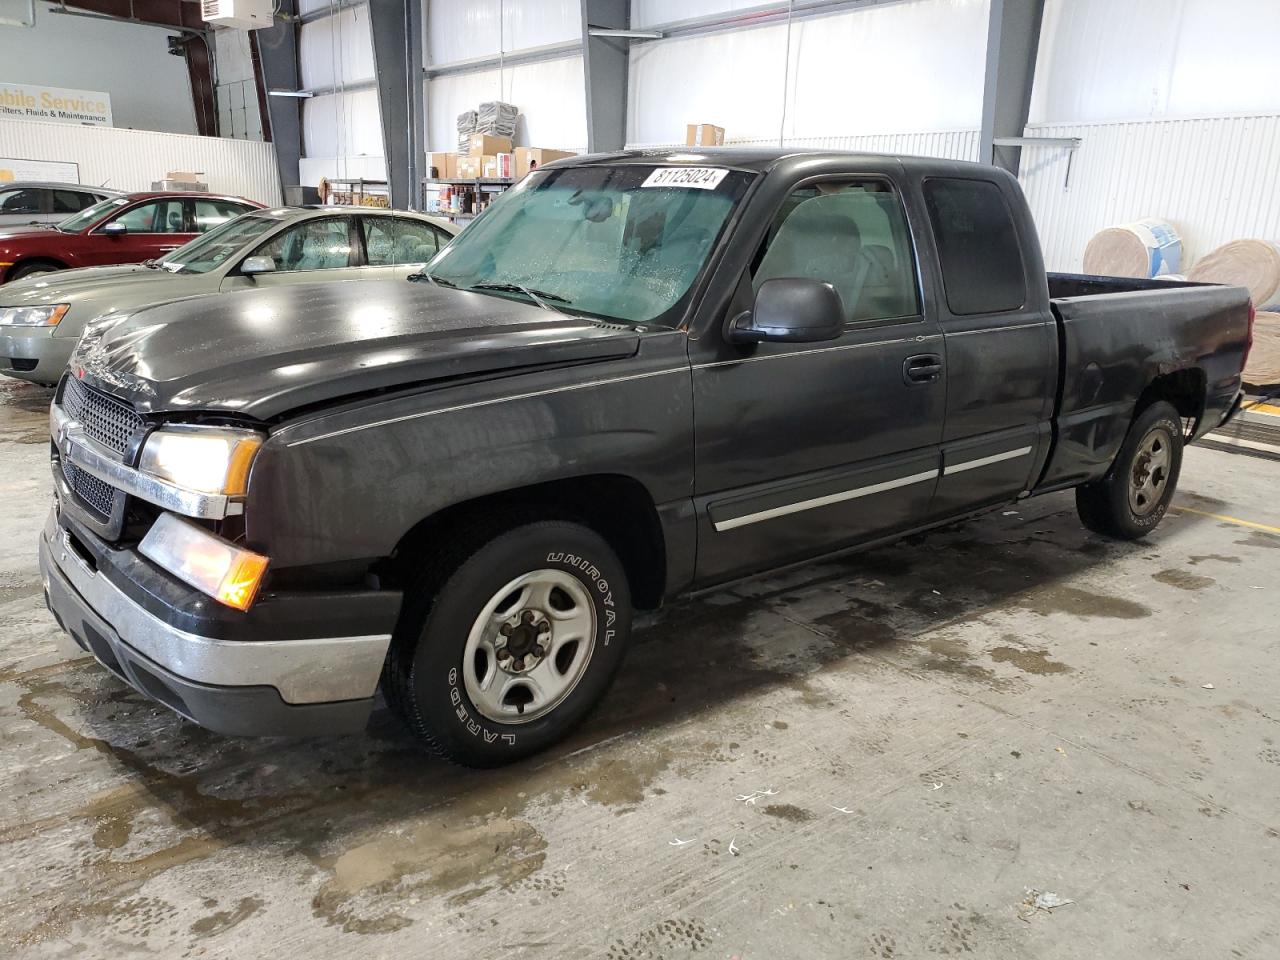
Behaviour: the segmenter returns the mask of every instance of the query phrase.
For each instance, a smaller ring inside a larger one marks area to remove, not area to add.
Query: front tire
[[[1077,512],[1083,524],[1092,531],[1118,539],[1135,540],[1145,536],[1158,525],[1163,518],[1175,493],[1181,467],[1183,448],[1182,421],[1176,409],[1167,402],[1159,401],[1145,408],[1134,421],[1111,469],[1103,479],[1076,488]]]
[[[12,269],[8,277],[9,282],[41,274],[55,272],[63,268],[57,264],[49,261],[35,261],[23,264]]]
[[[624,569],[611,547],[594,531],[574,523],[552,521],[526,524],[494,537],[439,569],[425,570],[406,594],[405,606],[383,677],[388,702],[419,740],[437,755],[467,766],[492,767],[518,760],[544,749],[570,733],[608,689],[624,657],[631,623],[630,594]]]

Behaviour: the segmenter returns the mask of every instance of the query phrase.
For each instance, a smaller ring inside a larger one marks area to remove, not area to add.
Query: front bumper
[[[26,327],[6,325],[0,328],[0,374],[49,385],[56,384],[66,367],[77,342],[75,337],[55,337],[56,327]]]
[[[61,626],[102,665],[144,695],[211,730],[232,735],[305,736],[359,731],[367,722],[400,600],[399,593],[377,592],[266,595],[245,614],[221,606],[173,579],[132,550],[114,548],[54,509],[40,539],[40,563],[49,607]]]

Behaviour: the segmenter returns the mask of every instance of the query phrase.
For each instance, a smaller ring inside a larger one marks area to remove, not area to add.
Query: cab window
[[[756,292],[766,280],[781,278],[811,278],[831,283],[839,293],[849,322],[916,316],[920,311],[913,247],[901,200],[889,184],[879,180],[851,181],[822,182],[797,189],[787,198],[773,223],[752,271],[752,287]]]
[[[75,213],[92,205],[97,202],[98,198],[91,194],[79,191],[67,190],[53,190],[53,213],[66,214]]]
[[[380,266],[425,263],[434,257],[441,245],[434,227],[422,222],[391,217],[363,217],[362,224],[368,266]]]
[[[225,201],[197,199],[194,203],[194,214],[195,232],[204,233],[245,213],[245,208]]]
[[[0,213],[7,214],[35,214],[41,212],[41,206],[42,190],[27,188],[0,192]]]
[[[166,234],[186,233],[183,200],[176,199],[162,199],[145,202],[133,207],[108,222],[123,224],[129,233]]]
[[[307,220],[286,230],[254,251],[252,255],[269,257],[274,261],[277,271],[293,271],[344,268],[350,266],[352,250],[347,217]]]

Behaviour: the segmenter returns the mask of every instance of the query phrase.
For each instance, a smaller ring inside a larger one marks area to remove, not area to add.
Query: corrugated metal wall
[[[78,163],[81,182],[132,191],[147,190],[170,170],[200,171],[213,192],[235,194],[273,206],[283,202],[274,147],[269,143],[37,121],[0,119],[0,157]]]
[[[1131,121],[1082,124],[1038,124],[1027,127],[1027,136],[1082,138],[1082,144],[1070,160],[1070,182],[1067,178],[1069,152],[1061,148],[1023,149],[1021,179],[1039,229],[1049,270],[1081,271],[1084,246],[1097,230],[1146,217],[1159,217],[1173,222],[1183,237],[1183,271],[1214,247],[1231,240],[1252,237],[1280,240],[1280,114],[1251,116]]]
[[[976,161],[979,148],[979,130],[957,130],[948,131],[906,132],[856,135],[786,138],[783,145],[788,147],[926,156],[947,159]],[[775,147],[778,143],[777,138],[740,138],[728,137],[725,145],[744,146]],[[683,143],[628,143],[627,149],[671,149],[684,147]]]

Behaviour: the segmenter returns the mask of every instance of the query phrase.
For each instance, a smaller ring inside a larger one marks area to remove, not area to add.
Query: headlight
[[[249,469],[263,441],[262,435],[245,430],[193,427],[165,427],[151,434],[144,446],[139,466],[142,471],[186,489],[206,493],[239,496],[246,492]]]
[[[252,605],[269,562],[267,557],[239,548],[198,526],[169,513],[162,513],[138,546],[141,553],[185,582],[222,603],[242,611],[246,610]]]
[[[56,304],[55,305],[24,307],[0,307],[0,325],[31,326],[53,326],[58,324],[69,308],[69,304]]]

